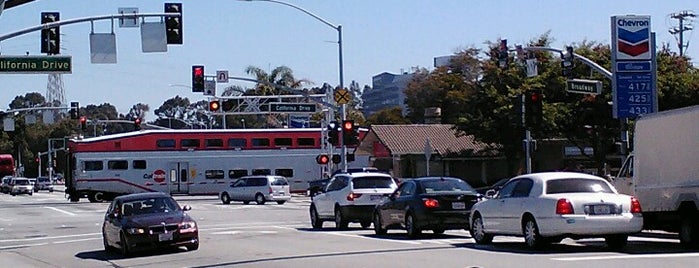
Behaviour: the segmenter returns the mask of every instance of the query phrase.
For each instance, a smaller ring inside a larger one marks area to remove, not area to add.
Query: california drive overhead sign
[[[616,52],[616,60],[651,60],[651,46],[650,39],[651,33],[650,24],[650,16],[631,16],[613,16],[612,27],[613,36],[612,46],[617,48],[612,50]]]

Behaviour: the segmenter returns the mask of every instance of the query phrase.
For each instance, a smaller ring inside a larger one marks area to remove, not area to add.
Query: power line
[[[690,18],[697,17],[692,11],[685,10],[678,13],[673,13],[669,16],[673,19],[677,19],[679,22],[679,27],[671,27],[668,32],[674,35],[679,35],[678,47],[680,56],[683,56],[683,49],[688,48],[689,42],[685,45],[683,37],[684,37],[684,32],[693,30],[691,23],[692,22]],[[685,20],[689,21],[685,24]]]

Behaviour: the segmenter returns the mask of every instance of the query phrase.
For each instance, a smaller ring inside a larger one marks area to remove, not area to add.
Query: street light
[[[293,8],[302,12],[312,17],[326,25],[334,29],[338,32],[338,48],[339,70],[339,77],[340,89],[344,89],[343,72],[343,64],[342,41],[342,25],[335,25],[322,18],[307,10],[292,4],[280,1],[274,0],[240,0],[238,1],[253,2],[255,1],[260,2],[269,2],[284,5]],[[342,159],[342,166],[344,172],[347,168],[347,163],[346,159],[347,149],[345,144],[342,144],[342,151],[341,155]],[[346,120],[346,104],[342,104],[341,113],[342,120]],[[338,140],[342,141],[342,136],[340,136]],[[331,112],[331,118],[334,117]]]

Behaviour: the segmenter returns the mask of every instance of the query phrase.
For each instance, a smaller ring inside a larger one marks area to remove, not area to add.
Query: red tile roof
[[[379,141],[383,143],[393,155],[416,154],[424,154],[426,139],[429,139],[430,147],[437,153],[442,156],[493,156],[498,154],[498,146],[486,144],[475,140],[473,135],[463,136],[456,137],[456,132],[451,124],[413,124],[409,125],[372,125],[371,129],[375,134]]]

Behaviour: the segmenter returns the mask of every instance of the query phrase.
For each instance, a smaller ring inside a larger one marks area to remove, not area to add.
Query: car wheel
[[[258,205],[262,205],[265,204],[266,201],[263,195],[259,193],[257,195],[256,193],[255,200]]]
[[[699,247],[699,227],[696,225],[699,224],[699,216],[693,215],[687,215],[682,218],[679,232],[678,234],[680,242],[683,247],[688,248]]]
[[[445,230],[440,228],[435,228],[437,229],[433,229],[432,232],[435,234],[442,234],[446,231]]]
[[[535,221],[532,217],[528,217],[525,221],[523,226],[523,230],[525,241],[526,246],[530,248],[540,248],[545,242],[543,238],[539,234],[538,226]]]
[[[34,194],[31,192],[29,192],[28,195],[30,195],[30,196]]]
[[[621,249],[627,245],[628,237],[627,235],[613,235],[605,237],[605,242],[609,248],[616,249]]]
[[[322,229],[322,227],[323,221],[320,219],[315,206],[313,205],[311,205],[309,210],[310,216],[311,224],[314,229]]]
[[[277,204],[282,205],[287,201],[276,201]]]
[[[92,203],[100,203],[104,201],[104,194],[101,192],[94,192],[88,195],[88,200]]]
[[[416,223],[413,215],[409,213],[406,217],[405,222],[407,232],[407,236],[410,238],[414,238],[418,237],[421,233],[421,231],[416,225]]]
[[[197,242],[195,243],[184,246],[186,247],[188,251],[194,251],[199,249],[199,243]]]
[[[361,227],[364,229],[368,229],[371,225],[371,221],[363,221],[361,222],[360,223]]]
[[[375,212],[373,216],[373,220],[374,230],[376,235],[384,235],[387,233],[387,229],[384,229],[382,225],[381,216],[380,218],[380,214],[377,210],[377,212]]]
[[[123,256],[128,256],[131,254],[127,240],[124,234],[122,233],[120,233],[120,247],[121,247],[120,251]]]
[[[474,217],[472,225],[470,231],[472,237],[478,245],[479,244],[488,244],[492,243],[493,237],[492,235],[488,234],[485,233],[485,231],[482,218],[479,213],[474,216]]]
[[[336,227],[339,230],[344,230],[348,228],[348,222],[345,220],[340,208],[338,206],[335,210],[335,216],[334,214]]]
[[[225,192],[221,194],[221,200],[223,204],[230,204],[231,200],[229,195]]]

